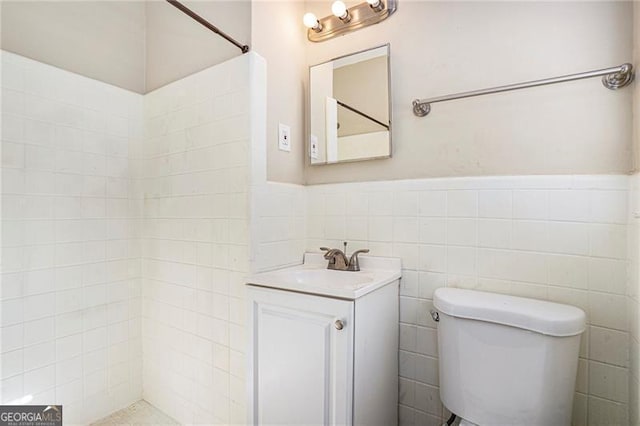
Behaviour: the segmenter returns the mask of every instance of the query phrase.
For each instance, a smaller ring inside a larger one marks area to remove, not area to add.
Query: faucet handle
[[[330,258],[328,257],[329,253],[332,249],[331,249],[327,247],[319,247],[320,250],[325,252],[324,254],[324,258],[326,259]]]
[[[370,249],[361,249],[354,252],[353,252],[350,258],[348,268],[349,271],[360,271],[358,254],[363,253],[369,253]]]

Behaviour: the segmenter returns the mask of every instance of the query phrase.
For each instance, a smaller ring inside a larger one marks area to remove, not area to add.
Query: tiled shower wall
[[[440,425],[445,416],[439,397],[436,327],[429,314],[434,289],[443,286],[477,289],[530,297],[577,305],[587,312],[588,327],[583,335],[574,407],[574,425],[628,425],[628,334],[626,292],[626,266],[627,242],[626,225],[628,176],[541,176],[532,177],[459,178],[336,184],[308,186],[307,221],[307,249],[316,250],[321,246],[341,246],[342,241],[350,241],[350,250],[362,247],[370,248],[373,255],[402,257],[400,361],[400,418],[402,425]]]
[[[145,117],[146,133],[141,162],[141,187],[144,194],[143,247],[143,316],[144,398],[182,423],[219,424],[245,424],[245,398],[244,277],[249,269],[249,159],[251,130],[250,113],[250,70],[254,55],[248,54],[208,69],[152,92],[145,97]]]
[[[260,272],[285,267],[302,263],[305,248],[306,190],[305,186],[269,182],[252,188],[252,196],[254,201],[252,222],[255,226],[255,233],[252,237],[252,245],[254,252],[254,261],[252,265],[252,272]]]
[[[1,375],[1,403],[64,404],[65,420],[71,424],[85,424],[141,398],[141,341],[139,244],[134,224],[140,212],[132,197],[128,153],[141,135],[142,96],[3,51],[2,59],[2,250],[0,355]]]

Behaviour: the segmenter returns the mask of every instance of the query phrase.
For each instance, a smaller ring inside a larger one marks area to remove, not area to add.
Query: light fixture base
[[[334,37],[345,34],[370,25],[376,24],[384,20],[396,11],[397,5],[397,0],[380,0],[385,6],[383,10],[377,11],[366,2],[361,3],[348,9],[350,19],[347,23],[332,15],[319,19],[321,25],[322,31],[318,32],[308,29],[307,33],[308,41],[317,42],[325,41]]]

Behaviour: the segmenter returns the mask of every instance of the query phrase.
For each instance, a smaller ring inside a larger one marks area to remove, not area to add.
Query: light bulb
[[[315,14],[308,12],[310,13],[306,13],[303,17],[303,22],[306,27],[311,29],[317,32],[319,32],[322,28]]]
[[[384,6],[384,5],[382,2],[382,0],[367,0],[367,1],[372,9],[376,12],[378,12],[382,10]]]
[[[334,15],[344,21],[348,19],[350,17],[349,16],[345,3],[339,0],[338,0],[333,3],[331,8]]]

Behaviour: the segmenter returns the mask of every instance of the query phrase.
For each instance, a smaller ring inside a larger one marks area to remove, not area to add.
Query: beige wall
[[[634,158],[634,170],[636,174],[631,178],[629,202],[628,229],[628,284],[627,288],[629,325],[629,350],[630,366],[629,393],[629,414],[630,424],[640,424],[640,291],[640,219],[637,214],[640,209],[640,174],[637,174],[640,163],[640,86],[636,80],[633,89],[633,136]],[[640,62],[640,2],[634,2],[634,22],[633,62],[637,67]]]
[[[242,54],[240,49],[209,30],[163,0],[146,1],[147,30],[146,35],[146,90],[150,91],[199,71]],[[222,1],[180,1],[185,5],[240,43],[250,45],[251,31],[251,4],[249,0]]]
[[[305,182],[311,184],[327,182],[377,180],[437,176],[599,173],[625,173],[631,169],[631,90],[608,91],[596,79],[436,104],[428,117],[416,118],[409,108],[414,97],[427,97],[613,66],[631,60],[632,19],[630,2],[399,2],[398,11],[386,22],[322,43],[306,43],[307,63],[314,64],[351,52],[390,42],[394,129],[394,157],[389,160],[322,166],[305,166]],[[307,9],[322,17],[330,11],[330,1],[307,3]],[[282,168],[282,157],[269,156],[269,170]]]
[[[633,4],[633,20],[634,24],[633,31],[633,63],[635,67],[636,80],[633,86],[633,140],[634,158],[633,171],[637,173],[640,169],[640,85],[638,82],[638,78],[640,78],[640,73],[638,73],[638,68],[640,65],[640,2],[636,0]]]
[[[54,66],[140,93],[144,92],[145,46],[145,8],[143,2],[129,1],[85,1],[81,2],[55,1],[2,1],[1,48]]]
[[[241,54],[239,49],[193,20],[163,0],[142,1],[2,1],[2,34],[1,48],[70,71],[140,93],[145,93]],[[223,1],[182,1],[185,5],[243,44],[250,44],[251,32],[251,5],[249,0]]]
[[[389,109],[388,86],[379,84],[387,80],[388,70],[387,57],[383,56],[334,69],[333,88],[334,97],[339,100],[384,123],[389,123]],[[380,125],[344,108],[338,108],[338,121],[341,125],[339,131],[339,136],[344,136],[374,132],[379,132],[385,130]]]
[[[252,49],[267,60],[267,178],[271,181],[303,183],[304,165],[306,154],[305,134],[304,130],[306,102],[306,84],[308,69],[305,62],[306,30],[302,24],[302,17],[305,12],[304,2],[300,1],[259,1],[252,1]],[[291,152],[278,151],[278,123],[291,125]]]

